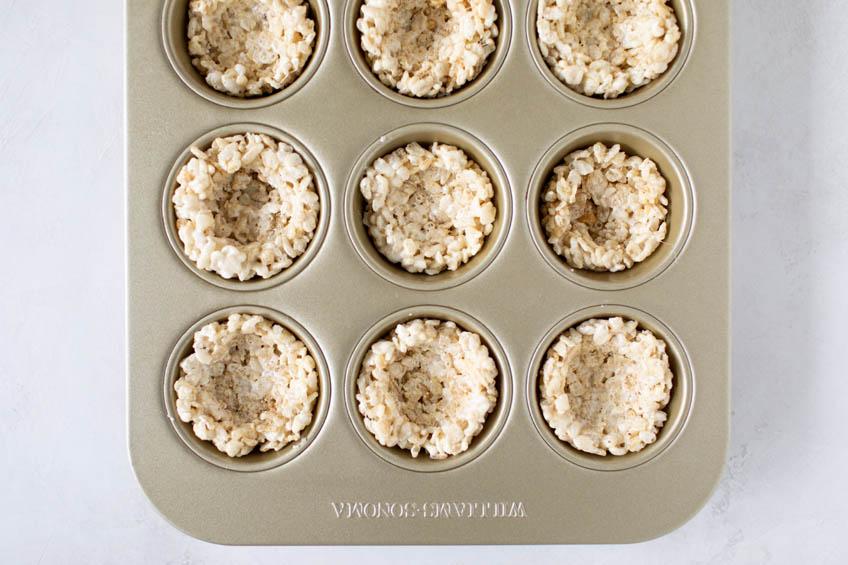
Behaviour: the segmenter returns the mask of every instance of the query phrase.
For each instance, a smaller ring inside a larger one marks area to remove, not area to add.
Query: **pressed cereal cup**
[[[174,71],[186,86],[200,96],[209,101],[226,107],[242,109],[255,109],[277,103],[291,96],[303,87],[316,72],[326,52],[330,34],[330,16],[326,0],[306,0],[309,6],[308,16],[314,21],[316,32],[312,53],[296,78],[281,90],[262,96],[239,98],[216,90],[205,81],[205,77],[192,65],[187,36],[189,0],[165,0],[161,17],[161,28],[162,40],[166,55]]]
[[[344,216],[347,232],[359,256],[376,274],[400,286],[416,290],[443,290],[465,283],[487,268],[504,245],[512,219],[512,202],[509,181],[498,159],[490,149],[470,133],[448,125],[433,123],[420,123],[401,127],[382,136],[365,150],[357,160],[347,180],[344,198]],[[434,275],[423,273],[411,273],[398,264],[391,263],[376,247],[363,222],[365,200],[360,191],[359,185],[367,170],[375,160],[412,142],[417,142],[423,146],[436,142],[449,144],[459,147],[487,173],[494,189],[493,203],[498,209],[493,228],[479,252],[454,271],[446,270]]]
[[[560,139],[542,156],[532,176],[526,202],[527,218],[535,246],[549,265],[562,276],[574,283],[588,288],[600,290],[623,290],[641,285],[659,276],[674,263],[685,247],[692,228],[695,207],[693,190],[687,169],[675,152],[664,142],[654,135],[638,128],[622,124],[606,123],[581,128]],[[550,244],[542,223],[541,200],[554,168],[571,152],[590,147],[598,141],[609,146],[619,144],[624,152],[653,160],[666,182],[667,214],[667,233],[665,238],[649,257],[626,270],[614,272],[601,272],[571,267],[562,256],[558,255]]]
[[[630,92],[611,99],[605,99],[599,96],[590,96],[582,94],[573,89],[554,74],[542,55],[539,45],[536,24],[539,0],[530,0],[526,14],[525,23],[525,31],[532,58],[539,71],[553,88],[574,101],[595,108],[609,109],[626,108],[645,102],[659,94],[671,84],[686,65],[691,52],[696,34],[696,16],[694,0],[670,0],[669,4],[673,9],[677,18],[681,34],[677,54],[664,73],[652,81]]]
[[[363,0],[345,0],[343,23],[345,48],[357,72],[368,84],[374,90],[392,101],[417,108],[430,109],[441,108],[456,104],[472,97],[490,83],[502,66],[510,46],[513,23],[509,0],[493,0],[498,14],[497,24],[499,33],[496,39],[496,49],[489,57],[480,73],[472,80],[449,94],[433,98],[421,98],[402,94],[384,83],[373,73],[370,65],[360,45],[360,33],[356,26]]]
[[[455,469],[472,461],[492,446],[507,420],[512,400],[512,378],[508,360],[504,351],[493,334],[480,322],[464,312],[443,306],[424,305],[401,309],[383,318],[374,324],[358,341],[349,359],[345,373],[344,392],[346,409],[351,422],[358,436],[371,451],[386,462],[406,470],[422,472],[434,472]],[[360,412],[356,396],[358,392],[357,381],[365,357],[372,344],[388,335],[396,326],[419,318],[452,321],[461,329],[477,333],[488,350],[498,370],[497,382],[498,396],[495,408],[488,415],[481,431],[472,440],[467,451],[438,460],[432,459],[423,448],[416,458],[407,449],[383,446],[365,426],[363,416]]]
[[[168,175],[164,188],[161,204],[165,233],[171,247],[183,264],[196,275],[212,285],[231,290],[244,291],[264,290],[290,280],[303,270],[318,253],[329,227],[330,209],[330,194],[326,180],[316,159],[300,141],[282,131],[272,127],[260,124],[240,123],[217,128],[204,134],[186,147],[174,163]],[[238,278],[226,279],[215,272],[202,269],[185,254],[183,242],[180,240],[176,223],[177,219],[172,200],[177,186],[177,178],[182,167],[192,158],[191,147],[195,146],[206,150],[216,138],[247,133],[265,134],[276,140],[289,144],[302,158],[313,177],[315,187],[320,203],[319,218],[312,238],[304,252],[293,261],[291,265],[276,274],[264,279],[256,276],[242,282]]]
[[[268,308],[256,306],[234,306],[216,311],[202,318],[185,331],[174,347],[167,361],[164,376],[164,404],[168,419],[176,433],[188,449],[210,464],[232,471],[248,472],[263,471],[278,467],[290,461],[306,450],[320,432],[329,409],[331,385],[328,366],[317,343],[305,328],[289,316]],[[224,322],[233,313],[260,315],[291,332],[297,339],[304,343],[315,362],[318,379],[318,396],[313,407],[313,419],[301,434],[301,438],[276,451],[261,452],[258,445],[249,453],[241,457],[231,457],[217,449],[211,441],[202,440],[194,434],[191,423],[182,422],[177,413],[176,402],[177,397],[174,385],[180,377],[180,362],[192,353],[194,334],[205,325],[214,322]]]
[[[644,311],[621,305],[600,305],[579,310],[560,320],[545,334],[532,356],[527,376],[526,397],[532,420],[541,437],[552,450],[569,462],[584,468],[599,471],[621,471],[633,468],[651,461],[673,445],[685,426],[693,400],[695,387],[693,370],[686,350],[672,330],[662,322]],[[604,456],[581,451],[559,438],[542,414],[539,386],[540,373],[549,349],[565,331],[589,319],[619,317],[637,322],[639,330],[646,329],[665,342],[669,363],[673,376],[669,403],[664,409],[668,417],[662,428],[658,430],[656,442],[645,446],[642,450],[621,455],[608,454]]]

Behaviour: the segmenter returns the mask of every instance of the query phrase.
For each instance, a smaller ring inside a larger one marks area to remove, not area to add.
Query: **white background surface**
[[[168,525],[145,499],[130,470],[125,437],[124,315],[123,46],[122,1],[0,0],[0,211],[0,275],[0,563],[216,563],[345,562],[367,558],[369,563],[525,562],[656,563],[848,563],[845,422],[848,383],[846,366],[848,295],[843,291],[848,270],[848,95],[848,38],[848,13],[840,0],[737,0],[734,4],[733,414],[731,455],[721,486],[707,506],[688,524],[662,539],[633,546],[409,548],[252,548],[220,547],[192,539]]]

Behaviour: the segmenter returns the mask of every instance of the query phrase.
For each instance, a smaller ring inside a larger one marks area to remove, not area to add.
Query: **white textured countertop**
[[[841,104],[847,104],[848,12],[835,0],[737,0],[734,4],[734,110],[733,391],[732,446],[726,473],[712,500],[691,522],[664,538],[632,546],[373,548],[245,548],[216,546],[187,537],[166,523],[148,503],[134,479],[127,454],[125,431],[123,95],[123,29],[121,0],[74,2],[0,0],[0,94],[1,209],[7,216],[0,226],[3,261],[0,306],[0,443],[4,455],[0,473],[0,563],[218,563],[343,562],[367,558],[369,563],[456,563],[487,559],[486,563],[531,562],[648,563],[848,563],[848,489],[845,482],[848,453],[843,444],[848,378],[846,362],[848,302],[844,279],[848,276],[848,117]]]

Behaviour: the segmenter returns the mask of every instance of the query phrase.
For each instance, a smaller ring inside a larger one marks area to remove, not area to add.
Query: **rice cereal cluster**
[[[494,190],[487,173],[462,150],[452,145],[434,143],[428,150],[414,142],[376,160],[369,168],[360,183],[360,189],[367,203],[363,216],[363,221],[378,250],[390,261],[413,273],[437,274],[444,270],[455,270],[480,251],[487,237],[492,231],[497,213],[493,200]]]
[[[357,25],[361,46],[374,74],[386,85],[405,95],[424,98],[430,98],[449,94],[475,78],[481,71],[496,46],[498,13],[492,0],[363,0]]]
[[[638,330],[636,321],[614,317],[607,319],[590,319],[564,332],[548,350],[540,375],[541,409],[544,417],[559,438],[581,451],[599,455],[622,455],[629,452],[637,452],[656,441],[658,432],[668,418],[664,410],[669,401],[673,378],[664,342],[648,330]]]
[[[539,0],[537,22],[538,43],[543,57],[556,76],[573,90],[585,95],[613,98],[647,84],[664,73],[677,54],[681,35],[675,13],[665,0]]]
[[[320,202],[313,181],[313,177],[300,155],[289,145],[262,134],[248,133],[215,139],[207,151],[192,146],[193,157],[179,171],[173,199],[178,235],[184,246],[185,254],[201,269],[214,272],[227,279],[236,278],[243,281],[254,277],[267,278],[289,267],[306,249],[314,234],[319,216]]]
[[[668,201],[665,196],[666,182],[651,159],[626,155],[617,144],[609,148],[601,142],[591,147],[571,153],[556,167],[543,192],[541,205],[542,223],[549,242],[557,254],[564,257],[569,265],[578,269],[615,272],[627,269],[649,257],[663,241],[667,233],[666,217]]]
[[[183,422],[192,423],[194,433],[198,438],[212,442],[216,448],[231,457],[242,457],[259,445],[260,451],[279,450],[288,444],[299,439],[303,430],[312,422],[314,405],[318,395],[318,383],[315,363],[304,344],[284,328],[258,315],[231,314],[225,323],[214,322],[204,326],[194,334],[193,352],[180,363],[180,378],[175,382],[177,414]]]
[[[496,383],[497,368],[478,334],[460,329],[454,322],[429,319],[417,319],[398,326],[385,338],[372,344],[364,359],[358,379],[356,399],[366,427],[382,445],[409,450],[415,458],[423,448],[434,459],[442,459],[467,451],[473,438],[481,431],[489,413],[494,409],[498,395]]]
[[[207,83],[218,91],[237,97],[261,96],[282,89],[298,76],[312,53],[315,36],[315,24],[308,14],[308,4],[303,0],[191,0],[189,4],[188,49],[194,66],[205,78]]]

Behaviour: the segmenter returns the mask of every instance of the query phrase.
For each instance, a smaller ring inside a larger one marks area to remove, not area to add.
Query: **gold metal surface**
[[[677,528],[704,506],[724,467],[729,433],[730,82],[729,0],[671,0],[685,29],[681,53],[660,81],[614,102],[565,93],[540,66],[531,36],[534,0],[499,0],[501,31],[498,48],[480,78],[451,96],[421,103],[390,92],[364,70],[353,30],[358,0],[310,0],[318,28],[316,50],[300,78],[280,93],[245,101],[210,90],[191,67],[185,49],[185,0],[127,0],[128,443],[135,475],[155,507],[177,527],[201,539],[230,544],[396,544],[619,543],[651,539]],[[304,258],[270,281],[238,283],[195,270],[174,241],[169,197],[175,171],[192,143],[208,143],[215,131],[233,133],[251,128],[295,144],[315,174],[322,205],[320,227]],[[230,462],[174,418],[171,393],[176,363],[189,349],[191,329],[207,318],[258,307],[305,340],[320,366],[322,394],[307,438],[278,455],[254,455]],[[418,314],[449,319],[481,334],[499,364],[500,401],[468,454],[436,463],[387,449],[362,434],[354,402],[353,373],[369,341],[388,332],[392,324]],[[595,457],[573,451],[543,426],[534,395],[540,355],[558,332],[586,317],[603,314],[630,316],[666,340],[676,380],[669,420],[657,443],[635,455]],[[429,278],[404,272],[378,255],[362,226],[358,178],[371,159],[412,140],[453,142],[469,152],[491,176],[497,192],[498,224],[481,254],[456,272]],[[546,247],[538,222],[538,193],[556,161],[569,150],[595,141],[615,142],[655,159],[669,183],[670,235],[654,256],[628,272],[603,275],[572,271]]]

